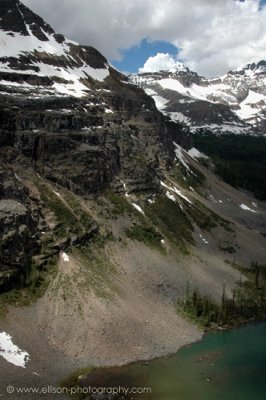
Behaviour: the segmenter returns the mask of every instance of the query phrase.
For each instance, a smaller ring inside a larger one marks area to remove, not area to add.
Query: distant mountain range
[[[173,120],[182,122],[189,126],[193,132],[203,128],[218,132],[247,133],[264,133],[266,126],[266,60],[258,63],[253,63],[229,72],[225,75],[212,79],[207,79],[190,70],[182,64],[171,70],[149,73],[144,73],[130,76],[131,81],[143,88],[154,100],[158,109]]]

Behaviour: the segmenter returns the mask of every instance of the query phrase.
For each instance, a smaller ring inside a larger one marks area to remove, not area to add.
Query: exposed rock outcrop
[[[0,233],[0,286],[7,285],[11,282],[25,282],[30,271],[33,255],[37,250],[37,242],[38,236],[36,215],[34,216],[30,207],[28,197],[28,193],[25,187],[23,186],[12,172],[0,167],[0,224],[1,228]]]

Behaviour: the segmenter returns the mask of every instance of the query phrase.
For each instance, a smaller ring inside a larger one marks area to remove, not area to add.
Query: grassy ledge
[[[194,242],[192,234],[194,229],[189,219],[186,214],[182,211],[178,203],[176,203],[164,196],[160,195],[161,196],[157,196],[155,202],[146,206],[145,209],[145,213],[159,230],[164,235],[173,243],[185,254],[189,254],[188,248],[188,244],[194,244]]]

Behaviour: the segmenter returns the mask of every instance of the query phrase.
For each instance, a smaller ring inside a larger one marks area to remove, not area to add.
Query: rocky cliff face
[[[128,192],[149,192],[158,190],[162,172],[172,164],[174,157],[173,141],[184,146],[190,146],[190,138],[181,126],[165,120],[162,114],[158,112],[152,99],[110,66],[105,58],[95,49],[75,43],[54,32],[52,28],[39,17],[17,0],[5,0],[0,3],[0,133],[2,176],[0,217],[3,228],[1,235],[1,256],[0,269],[2,276],[0,284],[22,275],[25,276],[33,254],[41,243],[36,239],[37,219],[43,220],[42,207],[38,203],[34,218],[27,190],[11,171],[22,169],[69,189],[77,194],[87,195],[99,192],[109,187],[118,192],[125,192],[125,184]],[[70,230],[63,243],[68,243],[74,233]],[[57,246],[58,251],[63,247]]]
[[[39,250],[36,244],[38,237],[37,225],[38,223],[38,217],[34,212],[30,205],[29,194],[16,175],[11,171],[0,166],[0,224],[1,228],[0,235],[0,286],[7,286],[11,282],[25,282],[30,273],[30,269],[33,255]]]
[[[2,112],[1,137],[1,146],[12,146],[16,153],[13,152],[11,158],[24,156],[24,162],[33,165],[36,170],[52,180],[72,189],[77,192],[87,193],[96,192],[110,184],[116,187],[122,178],[126,180],[133,190],[148,190],[156,188],[160,174],[159,170],[171,162],[173,141],[185,143],[186,138],[179,126],[165,123],[163,118],[155,109],[152,101],[140,91],[126,87],[123,94],[123,84],[119,82],[121,92],[117,90],[108,92],[101,90],[87,97],[79,99],[74,98],[28,99],[23,96],[3,96],[1,108]],[[154,174],[150,175],[151,170],[157,170],[158,174]],[[6,162],[10,161],[7,153]]]
[[[169,164],[173,155],[172,142],[183,143],[186,139],[179,125],[165,124],[164,118],[157,111],[152,100],[109,65],[104,57],[93,48],[76,44],[55,33],[51,27],[17,0],[3,2],[0,7],[2,51],[0,62],[0,75],[1,145],[11,145],[41,172],[51,179],[74,190],[86,193],[95,192],[109,184],[119,185],[121,175],[126,179],[133,190],[148,190],[156,187],[158,174],[150,174],[151,169],[159,171],[161,166]]]

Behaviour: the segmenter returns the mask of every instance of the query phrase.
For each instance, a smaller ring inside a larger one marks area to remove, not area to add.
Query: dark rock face
[[[24,281],[31,264],[31,259],[33,252],[33,242],[32,238],[34,230],[33,229],[33,222],[30,214],[26,207],[14,200],[0,200],[0,222],[1,226],[0,243],[0,286],[14,280]]]
[[[170,100],[167,110],[170,113],[179,112],[189,119],[193,124],[197,126],[204,125],[223,125],[224,123],[231,124],[236,124],[245,127],[245,125],[227,105],[221,104],[217,104],[206,101],[196,100],[188,104],[180,102],[180,98],[176,98],[176,97],[172,100]],[[171,94],[169,93],[165,96],[170,98]]]
[[[25,157],[24,161],[33,166],[38,172],[54,182],[58,183],[80,194],[95,193],[109,185],[119,189],[121,176],[129,186],[130,190],[137,191],[157,190],[161,167],[167,167],[173,158],[173,141],[184,144],[187,139],[181,128],[178,124],[166,122],[164,118],[156,109],[152,100],[139,89],[132,85],[126,85],[116,78],[110,77],[107,89],[96,89],[88,98],[52,98],[33,100],[18,96],[5,98],[0,106],[1,113],[0,124],[1,133],[0,138],[3,146],[12,146],[21,155]]]
[[[60,55],[34,49],[2,60],[9,65],[6,72],[0,72],[0,79],[7,83],[2,85],[3,96],[0,89],[0,146],[11,146],[16,150],[18,158],[24,157],[23,162],[34,167],[40,174],[78,193],[95,193],[109,185],[120,190],[122,177],[133,191],[153,190],[158,187],[160,169],[168,166],[174,158],[173,141],[182,144],[186,137],[180,125],[167,122],[157,110],[152,99],[129,81],[126,81],[126,77],[107,65],[107,61],[97,50],[87,46],[81,46],[65,41],[64,37],[55,33],[43,20],[18,1],[3,1],[0,13],[2,17],[2,29],[7,29],[42,40],[37,32],[37,27],[49,37],[64,45],[67,50]],[[88,89],[83,97],[76,98],[56,93],[53,88],[58,84],[67,86],[78,78],[74,72],[83,68],[85,72],[79,81]],[[93,79],[88,73],[91,69],[95,72],[103,70],[108,72],[106,79]],[[49,70],[49,76],[41,72],[41,68]],[[71,73],[63,78],[65,69]]]
[[[43,31],[50,34],[54,34],[54,30],[40,17],[34,13],[28,8],[18,0],[1,0],[0,7],[0,28],[4,30],[22,34],[23,35],[28,36],[29,34],[27,29],[26,24],[30,26],[31,30],[38,39],[43,41],[47,41],[48,39]],[[23,15],[23,18],[20,16]]]
[[[33,254],[36,250],[37,230],[37,222],[33,217],[32,212],[30,208],[27,191],[14,175],[12,172],[0,167],[0,256],[0,286],[6,286],[15,281],[20,282],[26,281],[30,268]]]

